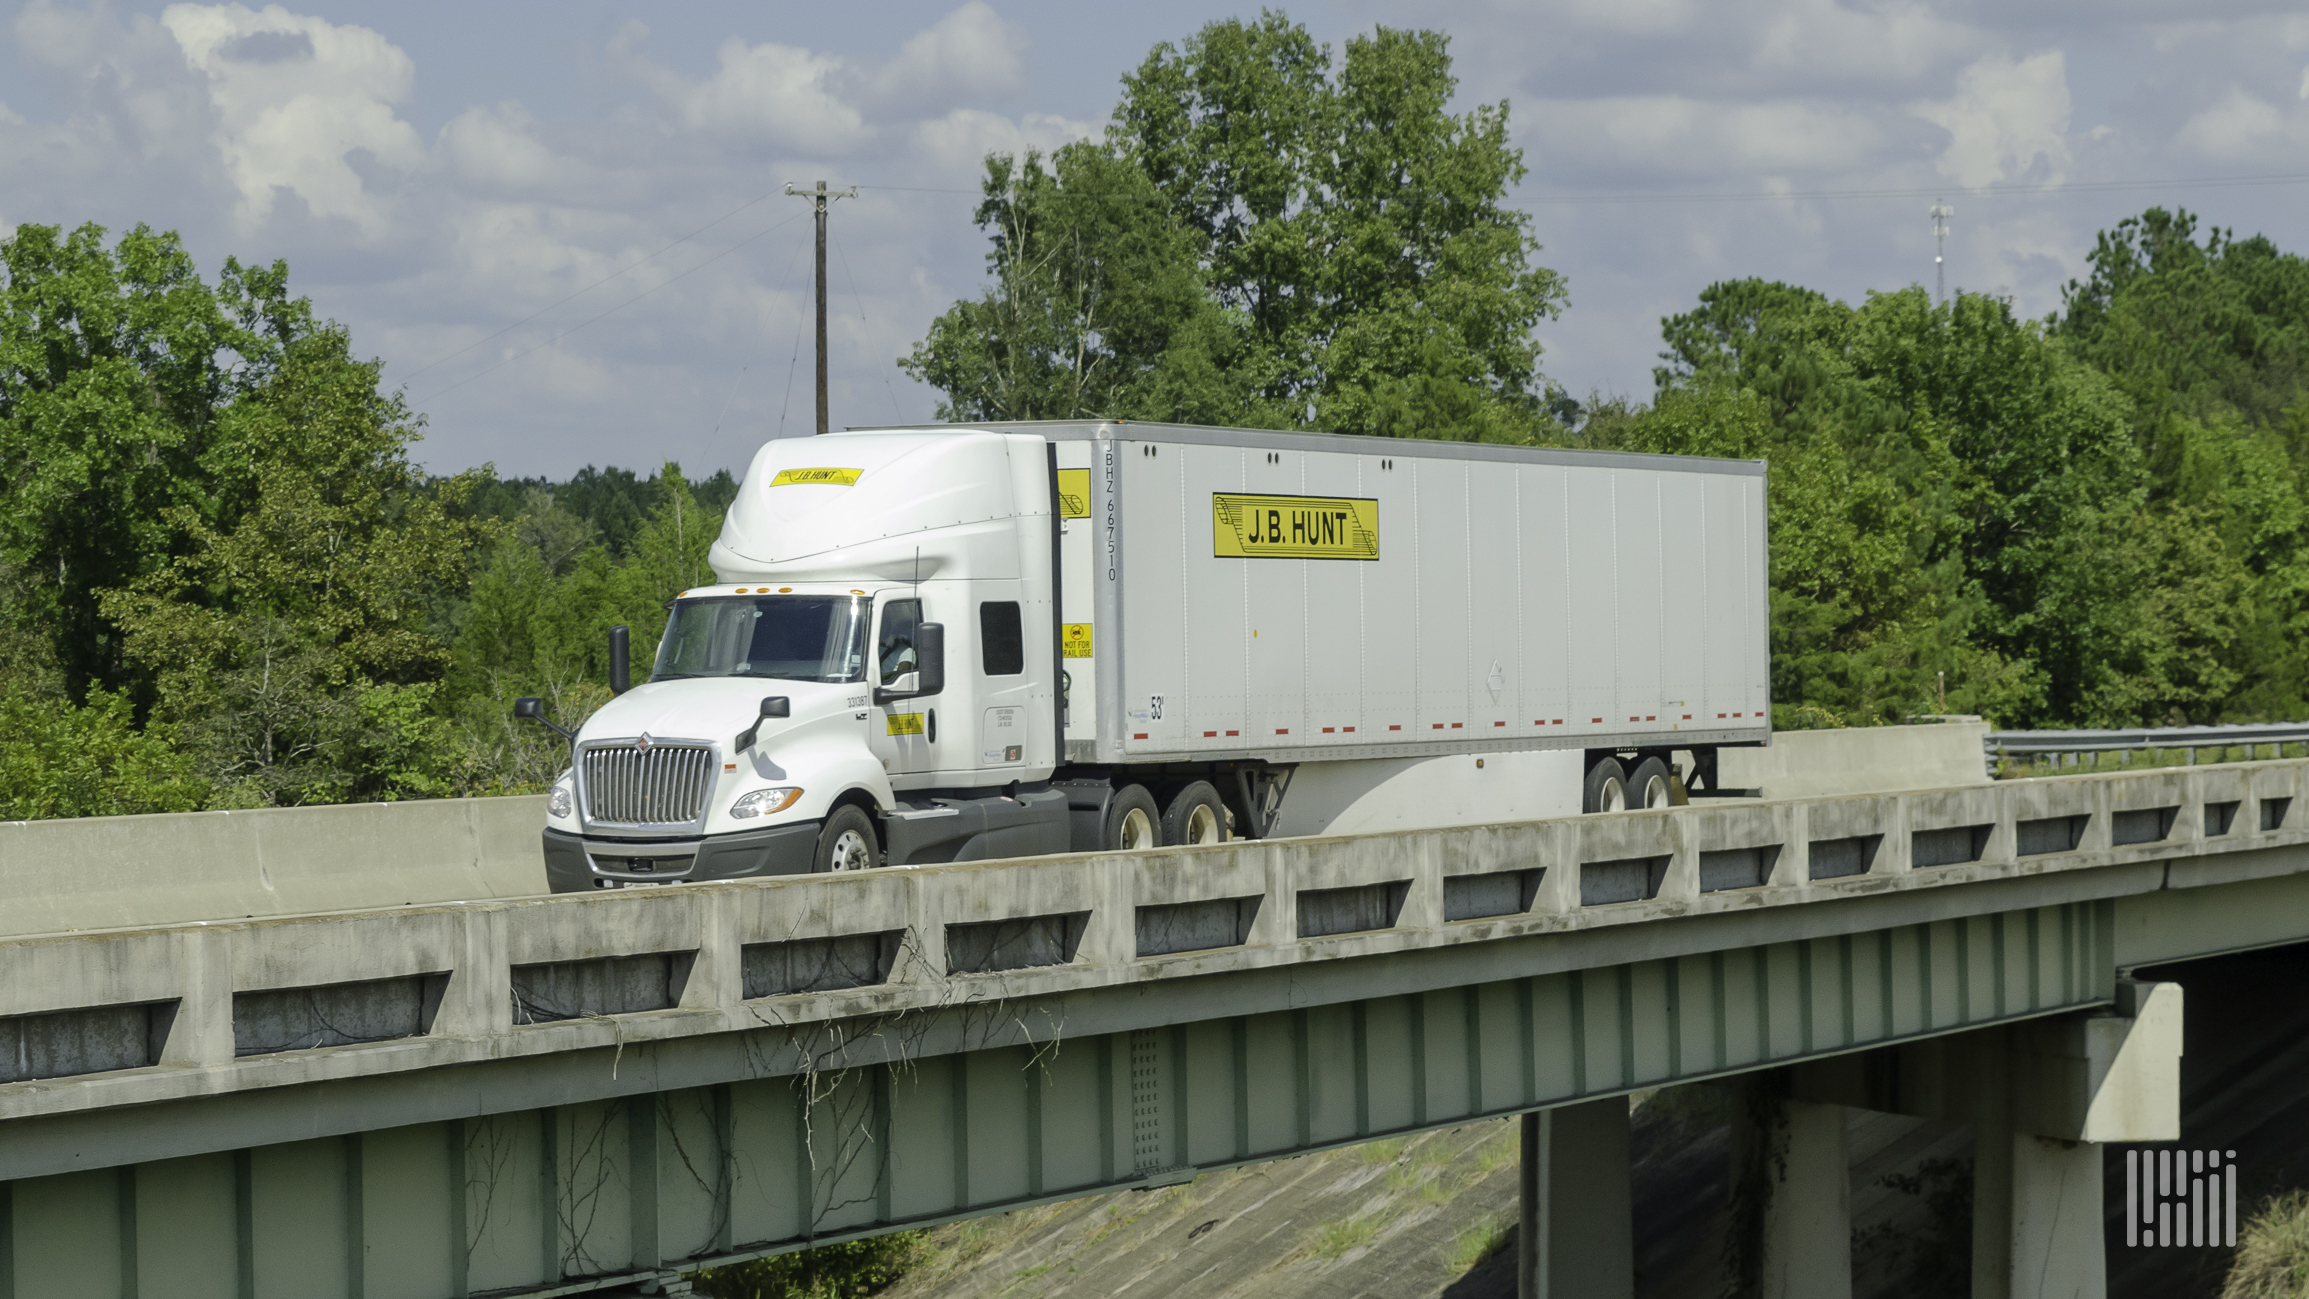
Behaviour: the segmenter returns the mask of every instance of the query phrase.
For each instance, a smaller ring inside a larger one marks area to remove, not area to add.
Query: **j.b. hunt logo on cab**
[[[1213,493],[1214,556],[1222,558],[1284,558],[1376,561],[1379,557],[1379,511],[1376,499],[1254,495]]]
[[[2126,1184],[2125,1243],[2129,1246],[2235,1246],[2237,1222],[2237,1174],[2234,1151],[2161,1149],[2126,1151]]]

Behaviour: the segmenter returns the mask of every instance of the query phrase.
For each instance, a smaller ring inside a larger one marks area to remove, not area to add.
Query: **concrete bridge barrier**
[[[0,935],[122,928],[536,895],[548,892],[539,837],[545,818],[542,795],[0,823]]]

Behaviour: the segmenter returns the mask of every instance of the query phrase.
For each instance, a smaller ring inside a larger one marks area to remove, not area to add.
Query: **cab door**
[[[935,699],[908,698],[875,705],[869,718],[871,746],[892,778],[929,772],[935,768],[931,712]],[[902,688],[907,677],[919,678],[919,627],[923,620],[921,600],[909,594],[885,599],[878,604],[874,629],[874,656],[868,672],[868,684],[877,690]]]

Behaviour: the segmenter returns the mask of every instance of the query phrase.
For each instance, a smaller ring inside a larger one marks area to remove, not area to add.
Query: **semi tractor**
[[[568,735],[573,762],[548,795],[544,853],[556,891],[1509,820],[1653,806],[1714,792],[1718,748],[1769,743],[1764,464],[1757,462],[1109,421],[877,428],[769,442],[754,457],[707,559],[716,580],[673,595],[646,681],[631,683],[624,628],[611,632],[612,699]],[[517,713],[553,725],[536,699],[522,699]]]

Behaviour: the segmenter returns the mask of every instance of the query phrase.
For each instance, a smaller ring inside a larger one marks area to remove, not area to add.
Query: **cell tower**
[[[1936,243],[1935,267],[1936,271],[1936,291],[1938,299],[1944,303],[1946,299],[1944,255],[1948,220],[1954,215],[1955,209],[1943,200],[1937,200],[1928,213],[1933,220]]]

